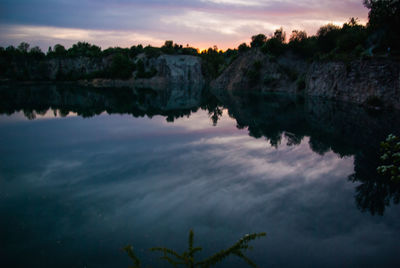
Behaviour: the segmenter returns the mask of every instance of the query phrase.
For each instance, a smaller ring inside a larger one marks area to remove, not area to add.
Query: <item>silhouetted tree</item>
[[[175,52],[174,45],[172,40],[167,40],[161,48],[161,51],[166,54],[174,54]],[[176,43],[177,49],[179,49],[179,47]]]
[[[286,38],[286,34],[283,30],[282,28],[275,30],[273,37],[267,40],[262,47],[262,52],[267,53],[278,56],[279,55],[283,53],[285,49],[285,45],[284,42]]]
[[[336,25],[332,24],[328,24],[319,28],[318,32],[317,33],[317,39],[318,45],[320,50],[324,53],[330,52],[332,50],[336,47],[336,42],[340,34],[340,27]]]
[[[30,46],[29,44],[25,42],[21,42],[18,46],[18,51],[22,53],[27,53]]]
[[[252,40],[250,44],[252,48],[256,47],[260,47],[266,42],[267,38],[264,34],[257,34],[259,35],[255,35],[251,37]]]
[[[246,43],[243,43],[239,45],[238,48],[238,52],[241,53],[248,51],[250,48]]]
[[[381,32],[383,37],[379,42],[383,43],[378,45],[385,46],[390,46],[394,49],[399,49],[400,43],[400,0],[364,0],[364,4],[369,10],[368,19],[369,17],[368,26],[372,32],[378,33]]]

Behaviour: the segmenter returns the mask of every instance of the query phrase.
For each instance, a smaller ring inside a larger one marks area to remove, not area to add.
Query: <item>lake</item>
[[[204,249],[196,256],[200,259],[231,245],[244,235],[257,232],[266,232],[267,236],[250,243],[255,248],[246,255],[261,267],[400,267],[400,186],[379,177],[375,172],[379,163],[379,144],[389,133],[400,134],[400,115],[394,111],[371,111],[355,105],[293,95],[249,92],[240,94],[223,92],[203,93],[188,91],[114,88],[104,89],[82,88],[71,85],[26,85],[0,87],[0,267],[128,267],[132,263],[122,248],[130,243],[145,266],[170,267],[157,259],[161,254],[147,250],[158,245],[182,251],[186,249],[189,230],[194,229],[195,245]],[[245,262],[236,257],[230,257],[216,267],[246,267]]]

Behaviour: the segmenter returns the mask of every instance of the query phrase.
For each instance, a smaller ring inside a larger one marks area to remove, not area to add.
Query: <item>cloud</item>
[[[94,43],[101,43],[123,46],[129,42],[113,37],[127,34],[131,37],[158,45],[159,39],[172,39],[177,42],[184,44],[188,43],[203,48],[209,47],[216,44],[221,48],[235,47],[243,41],[249,41],[251,36],[262,32],[268,34],[272,33],[274,29],[281,26],[288,32],[294,29],[305,29],[309,34],[314,34],[321,25],[330,22],[340,24],[346,21],[351,17],[360,17],[362,22],[366,21],[367,9],[363,7],[361,0],[344,0],[336,1],[320,0],[288,0],[284,1],[240,0],[194,0],[190,1],[176,0],[163,1],[159,0],[139,1],[117,0],[112,2],[103,0],[97,1],[90,0],[70,1],[60,0],[56,1],[44,0],[5,0],[0,3],[0,24],[3,28],[18,29],[20,33],[22,27],[27,30],[24,36],[26,41],[37,40],[35,33],[31,31],[32,27],[37,27],[37,31],[46,27],[51,27],[52,31],[44,39],[45,31],[41,34],[47,46],[52,40],[58,39],[53,34],[57,30],[65,33],[66,29],[70,32],[68,40],[79,41],[80,34],[94,36],[101,31],[99,39]],[[23,41],[22,36],[11,38],[1,32],[2,40],[9,43]],[[76,34],[70,31],[76,30]]]

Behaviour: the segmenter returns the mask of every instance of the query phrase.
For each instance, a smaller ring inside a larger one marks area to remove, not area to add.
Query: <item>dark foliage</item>
[[[266,42],[267,38],[264,34],[259,34],[251,37],[252,40],[250,44],[252,48],[256,47],[260,47]]]
[[[251,48],[245,43],[243,43],[238,46],[238,51],[239,53],[243,53],[249,50]]]
[[[136,78],[150,78],[156,75],[157,74],[157,70],[153,67],[148,71],[146,71],[146,68],[144,62],[140,59],[136,64],[136,68],[137,72],[136,73]]]
[[[127,56],[122,54],[115,54],[113,57],[111,65],[108,70],[107,69],[109,78],[125,79],[129,79],[132,75],[132,73],[135,69],[135,66]]]
[[[240,258],[252,267],[258,267],[255,263],[245,255],[246,251],[252,248],[248,245],[251,241],[265,236],[265,233],[257,233],[246,235],[236,242],[235,244],[228,248],[220,251],[200,261],[196,261],[195,257],[195,253],[201,251],[202,247],[194,247],[194,232],[190,229],[188,241],[188,249],[181,254],[171,249],[163,247],[157,247],[149,249],[154,252],[161,252],[164,254],[159,258],[167,262],[172,266],[177,267],[181,266],[190,268],[199,267],[204,267],[204,268],[213,266],[223,261],[229,256],[234,255]],[[141,264],[140,259],[135,254],[132,246],[129,245],[123,248],[124,250],[132,260],[133,264],[132,268],[140,268]]]
[[[373,41],[377,47],[384,51],[389,49],[398,51],[400,48],[400,1],[396,0],[364,0],[364,4],[369,10],[368,19],[369,17],[368,26],[369,30],[370,30]]]

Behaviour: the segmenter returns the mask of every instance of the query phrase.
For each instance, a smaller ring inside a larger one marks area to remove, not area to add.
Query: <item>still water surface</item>
[[[158,253],[150,253],[147,249],[156,246],[165,246],[181,250],[186,248],[188,230],[195,231],[195,244],[204,248],[199,258],[231,245],[245,233],[266,232],[268,236],[251,244],[256,248],[247,255],[261,267],[400,267],[400,207],[394,203],[400,192],[398,187],[381,181],[374,172],[378,163],[379,143],[388,133],[398,133],[397,114],[377,114],[349,105],[282,95],[219,95],[218,100],[202,96],[196,107],[174,107],[163,105],[163,97],[152,103],[155,93],[144,93],[132,102],[131,90],[115,89],[119,96],[101,90],[83,91],[44,87],[40,89],[15,88],[13,93],[1,91],[0,145],[0,267],[128,267],[131,261],[120,248],[131,243],[144,264],[163,267],[157,259]],[[240,259],[231,257],[220,267],[246,267]]]

